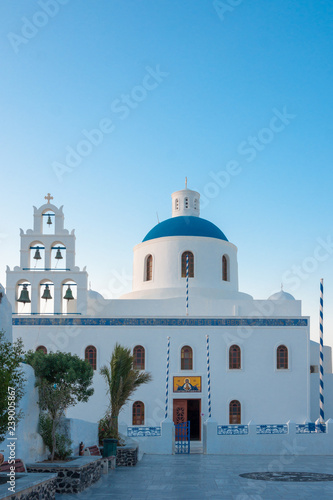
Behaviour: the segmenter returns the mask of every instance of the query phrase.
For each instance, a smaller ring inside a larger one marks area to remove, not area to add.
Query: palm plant
[[[118,429],[118,417],[122,408],[140,385],[147,383],[153,379],[149,372],[141,372],[133,367],[133,357],[130,349],[122,346],[116,343],[109,363],[101,368],[100,372],[107,384],[107,393],[109,397],[109,403],[110,433],[110,437],[119,438]]]

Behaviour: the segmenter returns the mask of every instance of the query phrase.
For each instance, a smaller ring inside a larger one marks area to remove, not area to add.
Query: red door
[[[187,400],[174,399],[173,402],[173,421],[175,425],[181,423],[187,422]],[[176,434],[175,438],[176,440],[179,438]]]
[[[177,424],[182,423],[187,421],[187,400],[174,399],[173,402],[173,418],[174,424]]]

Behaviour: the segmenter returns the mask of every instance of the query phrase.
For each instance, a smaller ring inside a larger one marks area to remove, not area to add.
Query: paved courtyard
[[[320,498],[321,500],[333,498],[333,481],[307,482],[263,481],[239,477],[239,474],[255,472],[304,472],[333,474],[333,457],[271,456],[225,456],[193,454],[168,456],[154,455],[145,455],[135,468],[119,468],[102,477],[97,483],[81,494],[71,495],[56,495],[56,500],[99,500],[104,499],[125,500],[161,500],[165,499],[176,500],[227,499],[239,500],[312,499]]]

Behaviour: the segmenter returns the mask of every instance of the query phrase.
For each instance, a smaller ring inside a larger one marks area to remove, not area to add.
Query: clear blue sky
[[[183,0],[67,0],[2,0],[0,4],[0,110],[1,217],[0,222],[0,281],[5,283],[5,266],[19,265],[19,228],[27,229],[32,226],[32,205],[41,206],[48,191],[53,194],[55,204],[64,206],[66,228],[76,228],[78,265],[87,265],[92,287],[110,296],[129,290],[132,267],[132,249],[157,222],[156,211],[161,221],[171,215],[170,193],[183,187],[187,175],[189,188],[198,190],[206,198],[202,216],[217,224],[238,248],[240,288],[256,298],[266,298],[284,282],[284,289],[303,301],[303,313],[311,316],[312,336],[318,336],[319,279],[325,278],[325,340],[333,345],[333,248],[325,249],[318,239],[328,242],[332,237],[332,121],[333,3],[325,1],[285,0],[274,2],[248,0],[223,2]],[[65,162],[67,153],[78,148],[82,154],[76,159],[77,167]],[[94,145],[81,142],[102,123],[105,131],[93,136]],[[231,165],[233,169],[228,181],[219,185],[213,177],[224,177]],[[66,171],[59,174],[59,164],[65,165]]]

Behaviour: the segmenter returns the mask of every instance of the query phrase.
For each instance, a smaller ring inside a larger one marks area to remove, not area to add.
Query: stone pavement
[[[133,468],[119,468],[102,477],[99,481],[81,494],[56,495],[56,500],[100,500],[104,499],[125,500],[191,500],[214,499],[252,500],[298,499],[307,500],[319,498],[323,500],[333,499],[333,481],[308,482],[264,481],[241,478],[239,474],[264,471],[279,472],[307,472],[333,474],[333,456],[246,456],[208,455],[195,454],[191,455],[144,455],[141,461]]]

